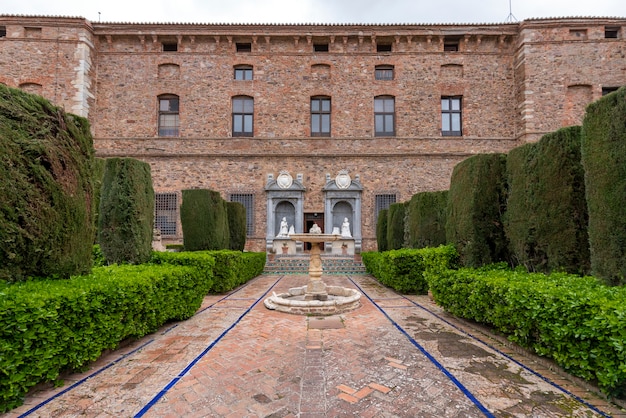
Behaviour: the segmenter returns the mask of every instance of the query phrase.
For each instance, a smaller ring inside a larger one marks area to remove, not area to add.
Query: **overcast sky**
[[[220,23],[495,23],[533,18],[582,16],[587,17],[626,17],[626,0],[322,0],[80,0],[0,0],[0,14],[38,15],[82,17],[95,22],[163,22]]]

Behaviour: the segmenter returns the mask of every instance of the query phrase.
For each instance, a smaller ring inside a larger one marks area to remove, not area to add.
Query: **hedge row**
[[[435,192],[423,192],[413,195],[408,205],[407,227],[408,231],[408,246],[411,248],[416,248],[435,247],[446,244],[446,231],[445,231],[448,191],[439,191]]]
[[[180,209],[181,225],[182,223],[184,247],[188,251],[220,250],[229,248],[229,237],[230,237],[228,216],[225,202],[217,191],[202,189],[182,190],[182,203]]]
[[[450,268],[456,264],[457,254],[453,246],[441,246],[436,248],[410,249],[393,250],[385,252],[368,252],[362,253],[362,259],[367,271],[379,280],[383,284],[392,288],[399,292],[409,294],[426,294],[428,290],[428,276]]]
[[[429,285],[436,303],[456,316],[484,323],[509,336],[512,341],[535,351],[539,355],[551,357],[569,373],[597,383],[609,396],[620,396],[626,393],[626,328],[623,321],[626,316],[626,289],[622,287],[609,287],[602,284],[596,278],[575,276],[562,273],[548,275],[509,270],[505,265],[481,268],[452,270],[429,277]]]

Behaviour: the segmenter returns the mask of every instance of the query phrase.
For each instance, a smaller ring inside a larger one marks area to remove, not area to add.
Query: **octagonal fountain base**
[[[322,297],[318,298],[312,297],[310,293],[307,293],[307,286],[290,288],[287,293],[275,294],[265,299],[264,304],[267,308],[283,312],[302,315],[332,315],[354,310],[360,306],[360,301],[361,293],[354,289],[345,288],[336,286],[326,286]]]

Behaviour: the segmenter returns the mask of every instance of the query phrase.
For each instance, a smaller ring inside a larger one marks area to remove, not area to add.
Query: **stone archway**
[[[341,170],[335,178],[331,179],[330,174],[326,174],[326,183],[323,189],[325,200],[325,207],[326,233],[331,233],[336,226],[340,229],[345,217],[348,218],[354,243],[354,249],[355,253],[360,253],[362,243],[361,220],[361,197],[363,188],[361,184],[359,175],[356,175],[354,180],[350,177],[347,170]]]

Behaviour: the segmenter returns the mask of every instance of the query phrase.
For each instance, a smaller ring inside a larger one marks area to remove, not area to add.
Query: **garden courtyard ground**
[[[426,296],[402,296],[380,285],[369,275],[331,275],[322,277],[327,284],[356,288],[364,293],[360,309],[330,317],[304,317],[268,310],[262,303],[266,297],[306,283],[307,275],[277,275],[265,274],[227,295],[208,295],[197,314],[189,320],[165,326],[158,332],[106,354],[84,373],[65,376],[65,385],[59,388],[43,385],[29,395],[24,405],[4,415],[8,417],[270,417],[274,418],[363,417],[591,417],[600,416],[626,417],[626,412],[608,403],[580,382],[551,367],[549,363],[527,354],[481,328],[449,316]]]

